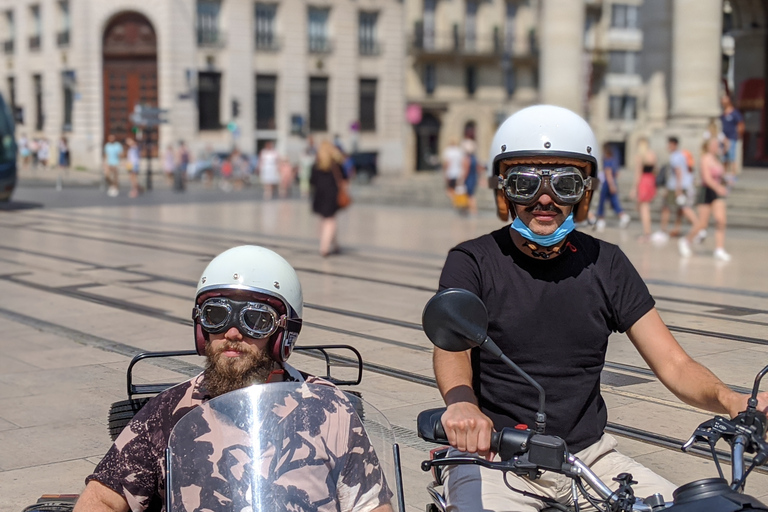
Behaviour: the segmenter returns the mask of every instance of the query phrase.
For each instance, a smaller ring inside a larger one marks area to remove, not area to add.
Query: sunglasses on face
[[[296,320],[287,320],[285,316],[280,314],[270,305],[262,302],[238,301],[222,297],[214,297],[206,300],[195,308],[194,314],[203,329],[210,334],[219,334],[228,331],[231,327],[235,327],[245,336],[256,339],[268,338],[280,328],[285,327],[287,321],[294,322]]]
[[[585,191],[591,190],[591,178],[584,178],[580,168],[573,166],[545,167],[525,165],[527,166],[514,166],[507,168],[506,172],[499,176],[499,188],[503,190],[507,199],[515,203],[524,204],[532,204],[542,193],[548,193],[555,202],[568,205],[573,205],[579,202],[583,198]]]

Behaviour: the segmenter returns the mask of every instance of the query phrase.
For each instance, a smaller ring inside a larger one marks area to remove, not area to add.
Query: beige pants
[[[460,465],[449,468],[444,486],[449,512],[538,512],[547,506],[542,500],[524,496],[511,490],[505,485],[502,472],[472,465]],[[633,486],[635,496],[643,498],[660,492],[666,501],[672,501],[672,494],[676,486],[630,458],[619,453],[615,449],[617,442],[613,436],[605,433],[599,441],[576,454],[607,485],[615,491],[619,484],[611,479],[624,472],[631,473],[637,484]],[[509,473],[506,481],[513,487],[530,493],[555,499],[564,505],[572,505],[571,478],[546,471],[541,478],[534,481]],[[595,510],[579,493],[579,505],[583,511]],[[599,495],[585,485],[592,496]],[[460,455],[458,451],[452,450],[450,455]]]

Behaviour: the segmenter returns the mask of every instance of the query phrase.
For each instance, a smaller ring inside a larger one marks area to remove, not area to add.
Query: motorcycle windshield
[[[385,417],[371,405],[355,396],[323,383],[286,383],[255,385],[216,397],[187,413],[176,425],[170,435],[167,456],[168,512],[215,511],[257,512],[282,511],[301,512],[398,510],[389,487],[395,482],[392,446],[394,438],[391,427]]]

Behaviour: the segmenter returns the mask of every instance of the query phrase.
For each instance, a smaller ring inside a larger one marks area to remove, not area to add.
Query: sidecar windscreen
[[[317,383],[275,383],[252,386],[214,398],[185,415],[171,432],[167,456],[168,512],[190,512],[195,510],[264,512],[275,511],[368,511],[387,503],[397,510],[388,482],[395,482],[391,448],[394,441],[390,425],[381,413],[355,396],[347,396],[334,386]],[[367,419],[364,425],[358,412]]]

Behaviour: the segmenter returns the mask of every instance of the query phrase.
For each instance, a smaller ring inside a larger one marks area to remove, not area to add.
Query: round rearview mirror
[[[425,332],[432,343],[436,346],[446,351],[455,352],[463,351],[483,344],[487,338],[488,316],[487,311],[481,299],[471,292],[463,289],[451,288],[439,292],[428,301],[423,312],[422,323]]]

